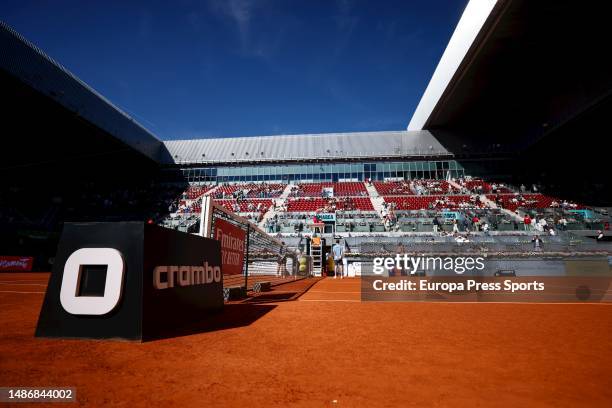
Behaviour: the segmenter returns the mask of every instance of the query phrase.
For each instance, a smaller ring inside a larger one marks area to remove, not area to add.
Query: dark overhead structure
[[[612,11],[612,3],[589,0],[580,2],[559,0],[471,0],[409,125],[409,130],[429,129],[451,152],[494,144],[499,147],[498,154],[505,157],[518,157],[517,169],[524,169],[533,181],[543,182],[557,189],[569,187],[565,193],[576,194],[577,190],[586,191],[585,197],[609,201],[606,159],[611,147],[608,119],[612,114],[612,60],[609,56],[612,26],[608,21]],[[489,12],[479,16],[478,12],[488,8]]]
[[[165,150],[162,142],[114,105],[41,51],[4,23],[0,22],[0,83],[4,97],[0,98],[5,134],[2,141],[3,159],[0,165],[0,174],[8,173],[12,176],[31,171],[40,178],[56,168],[70,166],[73,170],[84,164],[94,169],[93,164],[138,164],[134,168],[151,168],[162,158]]]
[[[423,123],[422,128],[430,130],[443,130],[478,135],[489,135],[494,138],[512,140],[544,136],[571,120],[608,99],[612,90],[612,60],[607,52],[612,36],[612,26],[609,21],[612,3],[596,1],[581,2],[556,0],[499,0],[495,5],[446,88]]]

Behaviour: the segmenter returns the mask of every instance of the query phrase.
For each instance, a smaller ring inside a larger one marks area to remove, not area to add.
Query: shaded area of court
[[[0,382],[5,385],[51,386],[76,386],[79,406],[350,406],[589,406],[607,406],[612,398],[612,335],[612,306],[603,304],[557,305],[518,304],[385,303],[358,301],[359,281],[355,279],[335,280],[327,278],[318,282],[297,300],[273,303],[228,305],[228,321],[209,320],[211,330],[184,332],[180,336],[142,343],[36,339],[33,335],[43,294],[0,292]],[[0,282],[37,283],[3,273]]]
[[[300,280],[305,278],[304,276],[286,275],[277,275],[273,273],[266,275],[262,274],[262,275],[249,276],[245,279],[244,275],[223,275],[223,287],[241,286],[246,287],[248,291],[252,291],[255,284],[259,282],[270,282],[272,286],[282,285]]]

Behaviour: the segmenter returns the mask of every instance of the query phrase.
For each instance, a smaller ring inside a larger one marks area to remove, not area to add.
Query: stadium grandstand
[[[610,25],[603,21],[606,13],[589,13],[587,21],[580,20],[588,7],[576,7],[572,2],[544,1],[490,1],[488,9],[473,10],[470,2],[406,130],[371,132],[263,136],[162,141],[5,24],[0,24],[0,75],[5,134],[0,172],[0,224],[3,253],[35,257],[35,270],[49,270],[62,224],[67,221],[141,220],[192,233],[202,232],[205,207],[218,206],[216,210],[258,232],[259,248],[284,246],[312,255],[315,275],[325,273],[325,255],[337,237],[346,243],[349,263],[366,262],[373,254],[391,253],[401,246],[419,252],[452,253],[487,250],[502,257],[519,257],[533,250],[532,237],[540,234],[546,254],[598,254],[612,249],[604,240],[609,234],[611,196],[609,174],[610,137],[598,137],[608,126],[612,103],[612,66],[606,55]]]

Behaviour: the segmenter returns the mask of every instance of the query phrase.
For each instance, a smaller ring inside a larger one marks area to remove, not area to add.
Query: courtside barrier
[[[64,228],[36,330],[36,337],[69,337],[80,338],[146,340],[202,319],[205,313],[223,309],[223,281],[220,245],[218,241],[139,222],[118,222],[114,223],[66,223]]]
[[[199,235],[221,241],[222,261],[225,287],[240,286],[251,292],[258,282],[268,282],[270,286],[307,277],[305,274],[300,274],[297,254],[288,248],[284,242],[268,234],[255,224],[215,203],[210,196],[204,196],[202,200],[202,208]]]

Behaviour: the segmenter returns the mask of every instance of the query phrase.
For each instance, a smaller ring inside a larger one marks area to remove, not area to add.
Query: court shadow
[[[297,292],[277,292],[279,293],[272,292],[261,294],[252,297],[242,302],[244,304],[256,304],[276,302],[289,301],[295,300],[303,293]]]
[[[222,311],[212,313],[201,320],[200,321],[176,328],[163,329],[155,334],[143,339],[144,342],[174,338],[215,331],[248,326],[274,309],[276,305],[241,304],[226,304]]]
[[[312,279],[304,279],[280,284],[272,288],[273,291],[254,294],[247,299],[242,301],[241,304],[259,304],[284,302],[297,300],[311,288],[316,283],[322,279],[319,278]]]

